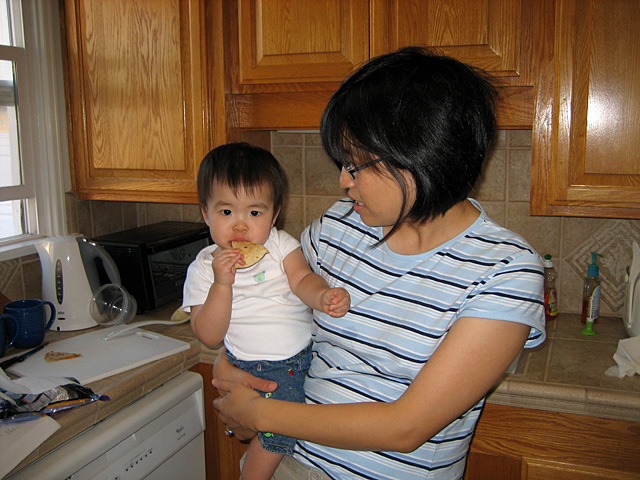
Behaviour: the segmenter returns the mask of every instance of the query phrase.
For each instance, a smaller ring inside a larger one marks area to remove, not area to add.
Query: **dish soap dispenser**
[[[584,325],[589,322],[592,324],[598,322],[600,307],[601,287],[601,283],[599,275],[599,268],[597,264],[597,257],[602,257],[602,255],[595,252],[591,252],[592,258],[592,262],[588,268],[587,276],[584,280],[583,293],[583,299],[581,321]]]
[[[544,290],[545,318],[547,322],[556,318],[558,314],[556,283],[557,274],[555,270],[551,255],[546,254],[543,261],[544,267]]]

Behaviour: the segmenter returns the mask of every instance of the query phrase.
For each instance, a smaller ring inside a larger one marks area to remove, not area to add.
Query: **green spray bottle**
[[[583,298],[581,322],[587,326],[586,331],[593,332],[588,334],[595,334],[592,329],[593,324],[598,321],[600,308],[601,286],[601,281],[599,275],[599,268],[597,262],[598,257],[604,257],[600,254],[595,252],[591,252],[592,257],[592,261],[588,268],[587,275],[584,280],[583,291]]]

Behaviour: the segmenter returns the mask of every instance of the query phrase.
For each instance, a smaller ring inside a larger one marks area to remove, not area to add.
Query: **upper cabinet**
[[[546,54],[545,42],[552,42],[553,9],[550,2],[525,0],[495,0],[479,1],[457,0],[371,0],[371,57],[376,56],[408,45],[423,45],[484,70],[493,76],[500,95],[498,104],[497,119],[500,128],[531,128],[533,121],[533,87],[536,76],[535,64]]]
[[[225,17],[229,19],[229,33],[226,46],[228,59],[227,70],[230,87],[229,103],[235,128],[250,129],[318,128],[321,114],[332,93],[347,75],[371,57],[390,52],[407,45],[421,45],[430,47],[481,68],[493,75],[499,88],[498,121],[501,128],[531,128],[533,121],[533,81],[535,77],[534,63],[544,54],[544,43],[552,41],[552,11],[549,2],[534,2],[530,0],[494,0],[470,2],[463,0],[266,0],[259,2],[250,0],[226,1]]]
[[[234,17],[238,19],[238,48],[230,65],[234,79],[232,86],[234,93],[265,91],[303,90],[305,86],[291,85],[300,83],[339,82],[345,78],[351,70],[368,59],[369,45],[368,0],[273,0],[258,2],[251,0],[239,0],[235,2],[228,2],[230,11],[235,5]]]
[[[347,75],[372,57],[409,45],[424,45],[485,70],[493,76],[499,92],[497,116],[499,128],[532,128],[531,214],[640,218],[640,27],[640,1],[621,0],[64,0],[62,12],[71,166],[74,191],[83,199],[196,203],[196,170],[204,154],[213,146],[232,140],[265,141],[268,130],[317,129],[329,98]]]
[[[629,0],[556,0],[554,53],[549,62],[541,63],[536,98],[536,111],[533,133],[531,199],[531,214],[564,215],[627,218],[640,218],[640,142],[638,134],[640,123],[640,2]]]
[[[72,178],[73,188],[80,198],[132,201],[196,202],[196,169],[211,141],[208,109],[207,66],[205,52],[204,3],[198,0],[65,0],[63,12],[66,85]]]
[[[304,129],[319,129],[321,115],[331,95],[347,75],[369,58],[369,0],[232,0],[224,3],[227,33],[225,45],[228,86],[228,120],[230,129],[251,130]]]

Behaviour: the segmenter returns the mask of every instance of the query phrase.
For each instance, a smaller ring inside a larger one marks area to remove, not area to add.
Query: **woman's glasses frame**
[[[382,161],[383,159],[384,158],[379,158],[363,164],[358,166],[347,165],[343,165],[343,168],[351,175],[352,179],[356,180],[356,173],[362,170],[372,166]]]

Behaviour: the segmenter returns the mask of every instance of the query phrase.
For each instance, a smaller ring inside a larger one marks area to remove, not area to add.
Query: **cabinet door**
[[[531,128],[533,120],[533,88],[535,73],[535,64],[545,52],[545,41],[552,41],[553,13],[551,2],[527,0],[372,0],[371,14],[372,18],[371,56],[393,51],[404,46],[417,45],[425,46],[480,68],[494,76],[499,87],[498,121],[500,128]]]
[[[236,438],[225,436],[225,426],[218,417],[218,412],[214,409],[213,402],[219,395],[211,382],[213,369],[213,365],[200,363],[189,370],[199,373],[203,378],[204,389],[205,427],[205,455],[207,475],[207,480],[237,480],[240,476],[240,460],[248,448],[248,444],[239,442]]]
[[[289,90],[294,87],[281,84],[296,83],[340,82],[356,66],[368,59],[368,0],[236,0],[237,12],[230,9],[229,18],[238,18],[237,71],[232,71],[234,92],[265,91],[261,88],[249,86],[279,84],[278,91]]]
[[[207,129],[205,112],[203,26],[203,1],[139,0],[66,0],[64,12],[66,32],[66,79],[72,178],[74,190],[81,199],[92,199],[196,203],[195,179],[197,168],[203,156]]]
[[[487,404],[480,418],[470,447],[465,480],[492,480],[498,478],[508,480],[629,480],[640,477],[640,458],[637,454],[640,441],[640,430],[637,422],[616,420],[580,415]]]
[[[526,480],[635,480],[639,479],[637,473],[631,472],[624,472],[608,469],[604,469],[592,467],[586,468],[573,465],[566,465],[559,462],[547,462],[535,460],[530,460],[525,462],[526,474],[521,478],[526,478]]]
[[[531,214],[640,218],[640,100],[640,2],[625,0],[557,0],[556,25],[553,62],[541,67],[541,77],[536,102],[537,113],[533,131],[532,159]]]
[[[372,39],[372,56],[409,45],[425,45],[492,73],[511,85],[532,85],[527,60],[528,56],[524,49],[529,46],[531,41],[525,28],[531,17],[531,3],[524,0],[496,0],[480,1],[458,0],[373,0],[374,15],[380,9],[378,23],[374,24],[375,34]],[[384,32],[386,37],[380,36]]]

